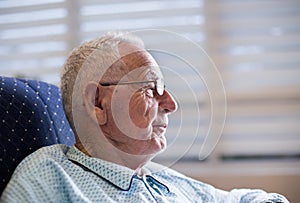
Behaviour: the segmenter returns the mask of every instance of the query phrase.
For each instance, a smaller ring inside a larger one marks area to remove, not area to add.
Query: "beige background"
[[[260,188],[269,192],[276,192],[282,194],[288,198],[291,203],[295,203],[300,202],[300,175],[282,175],[260,176],[236,176],[222,175],[224,176],[214,175],[216,176],[193,177],[199,180],[210,184],[216,186],[214,187],[220,188],[226,190],[230,190],[234,188]]]

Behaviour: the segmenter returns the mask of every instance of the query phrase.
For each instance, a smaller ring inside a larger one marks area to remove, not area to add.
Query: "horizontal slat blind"
[[[103,32],[114,30],[124,30],[128,31],[142,29],[160,28],[177,32],[192,37],[195,41],[204,40],[203,27],[205,20],[203,14],[203,1],[199,0],[175,1],[168,0],[160,1],[153,0],[143,1],[130,0],[120,1],[108,1],[80,0],[80,8],[82,31],[82,40],[93,38]]]
[[[256,156],[260,158],[272,156],[284,157],[289,156],[294,157],[300,154],[300,57],[300,6],[299,1],[295,0],[280,1],[272,0],[261,1],[257,0],[242,1],[230,0],[224,1],[220,0],[212,2],[207,1],[207,10],[210,41],[210,52],[221,72],[227,93],[228,105],[226,125],[221,139],[215,152],[217,156],[224,157]]]
[[[30,0],[26,1],[13,0],[9,1],[0,1],[0,67],[1,75],[12,75],[21,77],[36,78],[54,83],[58,83],[59,80],[58,73],[68,53],[68,23],[68,14],[66,1],[60,0],[39,0],[41,1]]]

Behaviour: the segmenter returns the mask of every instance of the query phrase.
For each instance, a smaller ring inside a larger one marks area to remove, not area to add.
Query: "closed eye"
[[[155,87],[155,86],[152,82],[152,85],[151,83],[147,85],[141,88],[141,89],[145,96],[150,97],[148,98],[153,98],[155,95],[155,90],[156,92]]]
[[[153,98],[154,96],[155,89],[153,88],[148,88],[144,90],[145,95],[148,97]]]

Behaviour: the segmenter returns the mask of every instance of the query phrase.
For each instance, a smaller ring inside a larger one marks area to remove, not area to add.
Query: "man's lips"
[[[154,124],[153,127],[156,127],[167,128],[167,124]]]

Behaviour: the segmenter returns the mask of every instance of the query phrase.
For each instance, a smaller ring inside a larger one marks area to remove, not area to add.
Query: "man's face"
[[[120,85],[113,86],[110,105],[108,109],[108,121],[106,126],[102,127],[105,135],[114,146],[126,153],[137,155],[146,155],[154,154],[166,148],[166,139],[164,135],[168,124],[168,115],[177,110],[177,105],[174,99],[166,89],[161,96],[155,89],[155,82],[146,82],[144,83]],[[139,50],[138,52],[134,52],[124,56],[122,59],[125,64],[128,68],[127,74],[125,74],[120,82],[147,81],[163,80],[161,72],[156,62],[148,52]]]

